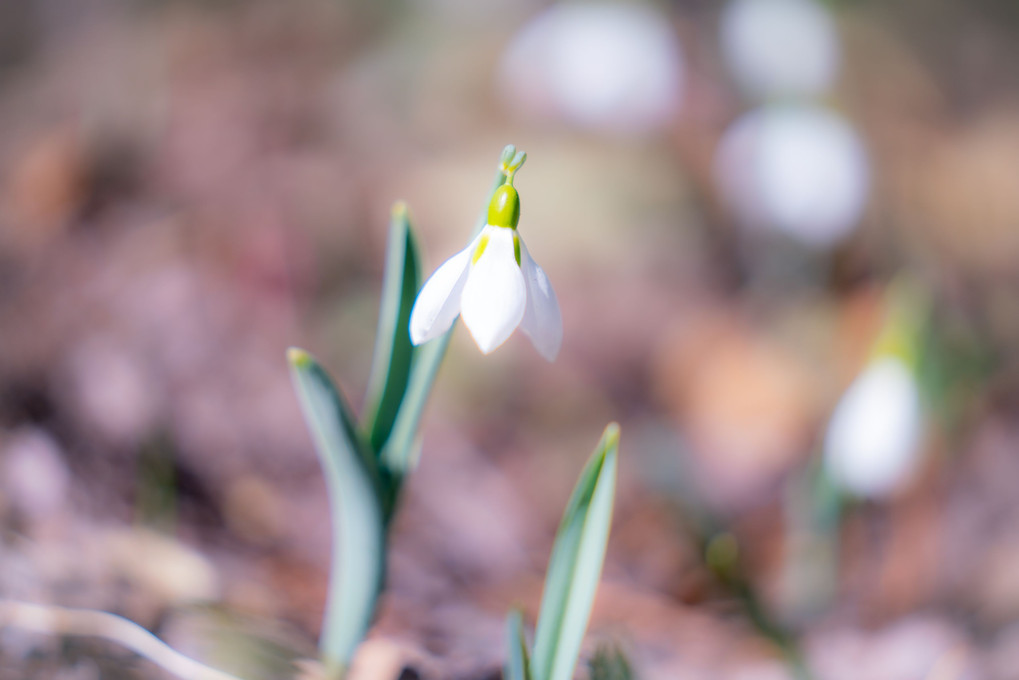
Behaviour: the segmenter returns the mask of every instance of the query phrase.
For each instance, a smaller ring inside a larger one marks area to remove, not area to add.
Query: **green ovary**
[[[509,184],[504,184],[497,189],[493,195],[488,210],[488,225],[507,228],[516,228],[519,221],[520,211],[519,195],[513,186]]]

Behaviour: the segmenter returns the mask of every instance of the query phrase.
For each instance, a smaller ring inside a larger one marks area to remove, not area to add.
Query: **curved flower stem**
[[[98,610],[76,609],[35,604],[0,598],[0,628],[12,626],[31,631],[56,635],[96,636],[120,644],[176,676],[190,680],[242,680],[236,676],[209,667],[181,654],[139,625],[120,616]]]
[[[709,524],[693,525],[694,535],[706,559],[707,566],[713,573],[719,584],[726,588],[740,603],[747,617],[759,633],[774,644],[781,653],[793,677],[797,680],[813,680],[813,674],[808,666],[796,635],[770,614],[767,608],[761,601],[750,580],[746,577],[734,538],[727,531],[719,529],[714,520],[708,520]]]

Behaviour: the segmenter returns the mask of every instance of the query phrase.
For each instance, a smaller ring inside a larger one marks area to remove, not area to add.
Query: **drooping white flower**
[[[681,104],[685,69],[680,42],[668,18],[648,3],[601,2],[592,4],[571,3],[553,4],[524,25],[511,41],[501,59],[499,91],[511,108],[528,117],[561,120],[579,127],[610,134],[641,135],[665,128],[673,121]]]
[[[507,182],[496,190],[489,207],[487,225],[466,247],[443,263],[424,284],[415,302],[410,319],[410,336],[413,344],[418,345],[440,336],[450,328],[458,315],[462,316],[465,324],[483,353],[488,354],[502,344],[518,326],[529,336],[538,352],[549,361],[554,360],[560,349],[562,338],[562,322],[558,301],[545,273],[534,261],[518,233],[519,199],[510,175]]]
[[[840,47],[835,23],[827,10],[820,4],[811,0],[734,0],[724,10],[721,19],[721,46],[727,63],[739,82],[748,93],[765,98],[786,95],[817,95],[830,88],[837,74],[840,58]]]
[[[821,250],[831,248],[847,237],[858,224],[866,206],[870,183],[869,162],[861,139],[848,121],[834,112],[820,107],[800,104],[766,106],[746,113],[727,129],[716,152],[715,173],[722,197],[739,221],[747,227],[781,232],[809,247]]]
[[[877,498],[887,495],[903,484],[915,469],[920,451],[921,423],[920,395],[914,375],[905,361],[892,355],[874,359],[848,389],[837,406],[829,425],[825,440],[825,466],[833,481],[856,496],[867,498]]]

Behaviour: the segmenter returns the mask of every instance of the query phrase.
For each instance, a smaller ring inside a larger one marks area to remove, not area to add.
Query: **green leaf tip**
[[[407,204],[398,200],[393,206],[388,235],[376,338],[366,397],[362,427],[373,451],[379,452],[390,437],[401,406],[405,399],[410,378],[414,368],[417,351],[411,342],[408,331],[411,312],[421,281],[421,271],[419,251],[410,221]]]
[[[372,622],[385,568],[385,526],[377,463],[358,432],[352,411],[337,387],[323,367],[307,351],[291,347],[287,352],[292,381],[324,475],[329,502],[333,541],[327,601],[319,644],[322,660],[329,677],[334,678],[347,665]]]
[[[290,365],[297,368],[305,368],[313,364],[314,360],[308,352],[298,347],[289,347],[286,352],[287,360]]]
[[[581,643],[586,630],[602,569],[611,525],[617,466],[619,425],[610,422],[581,473],[563,515],[556,537],[546,576],[531,662],[531,673],[534,680],[571,680],[578,659]]]
[[[620,428],[619,424],[615,422],[611,422],[606,427],[603,434],[603,441],[605,449],[617,449],[618,447],[620,434]]]
[[[522,615],[519,609],[513,609],[507,618],[505,635],[508,655],[504,668],[503,676],[504,680],[531,680],[529,654],[526,639],[524,633]]]

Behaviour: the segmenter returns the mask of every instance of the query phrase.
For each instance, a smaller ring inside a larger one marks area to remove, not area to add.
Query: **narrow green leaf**
[[[528,653],[521,614],[518,610],[512,610],[507,619],[506,636],[508,655],[504,671],[504,680],[531,680]]]
[[[385,467],[395,474],[406,474],[416,462],[415,443],[422,414],[433,383],[449,343],[455,325],[448,332],[418,348],[413,359],[409,380],[389,436],[380,455]],[[505,182],[507,176],[505,170],[515,160],[523,161],[513,145],[508,145],[503,151],[493,184],[475,226],[472,238],[485,226],[488,204],[494,191]]]
[[[409,336],[409,319],[416,295],[421,283],[418,248],[411,228],[406,205],[400,202],[393,206],[388,237],[383,285],[373,361],[366,399],[364,430],[373,451],[379,452],[390,434],[410,377],[414,349]]]
[[[616,476],[619,429],[613,422],[606,429],[600,442],[583,471],[566,508],[554,544],[546,578],[536,633],[531,669],[534,680],[571,680],[576,665],[582,640],[588,623],[603,564],[611,522]]]
[[[351,411],[323,368],[305,351],[292,347],[287,354],[292,379],[324,473],[330,503],[333,543],[328,597],[319,649],[330,677],[339,677],[344,671],[371,623],[384,571],[384,534],[382,509],[376,479],[375,459],[359,436]]]

